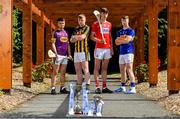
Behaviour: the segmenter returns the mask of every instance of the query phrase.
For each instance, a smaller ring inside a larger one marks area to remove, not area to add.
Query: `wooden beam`
[[[51,41],[52,33],[52,29],[51,25],[46,25],[46,59],[49,59],[48,54],[48,50],[52,49],[51,48]]]
[[[0,3],[0,37],[0,67],[1,65],[0,72],[0,78],[1,76],[0,83],[0,89],[2,89],[8,92],[10,92],[10,90],[12,87],[12,18],[13,0],[1,0]]]
[[[32,0],[28,0],[28,5],[27,3],[26,9],[23,10],[23,80],[24,86],[31,87],[32,77],[32,73],[31,75],[32,69]]]
[[[180,6],[180,0],[172,1],[173,0],[168,0],[168,74],[168,80],[167,87],[169,91],[169,94],[178,93],[176,92],[180,90],[180,54],[180,38],[179,40],[180,34],[180,10],[179,12]]]
[[[37,22],[37,29],[36,27],[37,38],[36,42],[37,46],[36,56],[37,58],[36,64],[38,65],[44,62],[44,15],[42,12],[39,22]]]
[[[83,8],[84,8],[84,10],[88,9],[89,8],[100,9],[102,7],[106,7],[110,9],[111,8],[118,8],[125,7],[129,7],[129,9],[134,8],[143,7],[145,4],[145,2],[142,2],[138,4],[126,3],[120,3],[116,2],[112,3],[106,3],[102,2],[100,3],[96,3],[96,2],[92,4],[88,3],[80,3],[76,4],[70,3],[66,3],[58,4],[57,2],[57,4],[50,1],[52,3],[44,4],[35,4],[40,8],[48,8],[46,9],[51,8],[58,8],[58,6],[61,8],[71,9],[72,8],[77,8],[78,10],[78,7]]]
[[[42,4],[53,4],[51,3],[60,4],[68,4],[66,3],[77,4],[81,3],[88,4],[95,4],[106,3],[107,4],[111,3],[115,3],[119,4],[117,3],[122,4],[140,4],[144,3],[144,0],[50,0],[52,1],[46,0],[41,0],[39,3],[37,0],[37,3]]]
[[[149,30],[149,47],[148,51],[149,55],[149,82],[150,86],[156,86],[158,81],[158,62],[157,64],[158,58],[158,18],[157,3],[156,5],[157,1],[155,0],[148,0],[148,14]]]
[[[22,11],[25,9],[26,9],[27,3],[28,3],[27,0],[21,0],[23,1],[15,0],[14,1],[14,5]],[[33,18],[36,17],[34,18],[41,17],[41,12],[42,12],[36,5],[32,3],[32,13],[38,16],[33,16]],[[44,20],[48,25],[50,23],[50,19],[45,15],[47,14],[44,14]],[[36,18],[35,20],[37,20]]]

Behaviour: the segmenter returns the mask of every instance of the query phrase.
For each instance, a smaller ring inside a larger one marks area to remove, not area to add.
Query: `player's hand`
[[[111,50],[111,55],[114,55],[114,51],[112,47],[111,46],[110,52]]]
[[[84,34],[80,35],[80,36],[82,40],[86,38],[86,36],[87,35]]]
[[[73,61],[73,59],[71,55],[69,55],[68,58],[69,60]]]
[[[102,44],[106,43],[101,39],[97,39],[96,42],[100,43],[104,43]]]

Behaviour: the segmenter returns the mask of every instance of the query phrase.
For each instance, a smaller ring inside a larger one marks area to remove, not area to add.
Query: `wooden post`
[[[174,0],[168,0],[168,80],[167,87],[169,91],[169,94],[174,94],[179,92],[180,88],[180,10],[179,12],[180,6],[180,0],[172,1]]]
[[[46,31],[46,59],[50,58],[48,57],[48,53],[47,53],[50,48],[51,50],[51,41],[52,33],[51,22],[48,26],[47,24]]]
[[[148,0],[148,13],[149,29],[149,52],[148,50],[149,54],[149,81],[150,87],[152,86],[156,86],[158,81],[158,61],[157,63],[158,59],[158,13],[157,9],[158,5],[157,4],[157,0]]]
[[[1,0],[0,3],[0,67],[1,65],[0,72],[0,78],[1,76],[0,83],[0,89],[3,89],[5,92],[10,93],[10,90],[12,86],[12,14],[13,4],[13,0]]]
[[[144,15],[141,15],[139,19],[139,34],[140,32],[139,36],[138,41],[139,39],[139,47],[138,51],[139,55],[139,63],[142,63],[144,60],[144,18],[145,20]]]
[[[136,44],[136,55],[134,55],[138,58],[136,58],[137,60],[136,64],[139,65],[144,61],[144,16],[140,15],[137,20],[138,20],[137,23],[137,29],[136,27],[137,31],[136,34],[137,38],[136,41],[137,39]]]
[[[140,32],[138,25],[139,25],[138,18],[137,18],[135,22],[135,33],[136,31],[135,36],[136,36],[135,39],[135,55],[134,59],[135,57],[134,61],[135,59],[134,65],[135,67],[139,65],[139,51],[138,53],[140,45],[139,42],[139,38],[140,34],[139,30]]]
[[[24,86],[31,87],[32,77],[32,0],[28,0],[28,5],[27,3],[26,9],[23,10],[23,80]]]
[[[37,44],[37,48],[36,53],[37,59],[36,64],[40,64],[44,62],[44,16],[43,12],[41,12],[41,16],[37,23],[37,30],[36,28],[37,36],[37,41],[36,39]]]

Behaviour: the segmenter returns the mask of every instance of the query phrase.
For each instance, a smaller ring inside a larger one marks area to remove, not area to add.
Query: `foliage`
[[[149,78],[148,71],[148,65],[146,64],[141,64],[136,67],[135,68],[135,74],[137,77],[138,83],[145,82],[147,82]]]
[[[49,60],[41,64],[34,67],[32,71],[32,80],[36,82],[36,81],[39,82],[43,82],[44,77],[45,78],[49,78],[51,75],[53,68],[53,64],[51,60]]]
[[[21,63],[22,61],[22,26],[21,13],[18,9],[14,8],[13,13],[13,62],[16,63]]]
[[[0,96],[4,94],[5,93],[1,90],[3,89],[0,89]]]

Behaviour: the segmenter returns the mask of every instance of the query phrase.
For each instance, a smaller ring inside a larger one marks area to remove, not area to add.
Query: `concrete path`
[[[150,100],[149,100],[138,94],[129,95],[121,93],[117,94],[102,94],[103,98],[103,100],[105,103],[103,109],[103,115],[102,117],[107,119],[108,118],[159,118],[166,119],[173,118],[180,118],[167,112],[159,105],[154,101]],[[11,111],[6,113],[0,113],[0,117],[3,118],[79,118],[79,117],[83,118],[83,116],[81,115],[70,116],[67,114],[68,110],[68,103],[69,99],[68,98],[69,96],[65,94],[61,94],[53,95],[50,94],[50,89],[46,92],[38,95],[34,98],[30,100],[25,103],[18,106]],[[109,88],[114,90],[118,87],[117,82],[118,81],[112,81],[112,80],[108,83],[110,84]],[[93,94],[88,94],[89,100],[90,101],[92,100]],[[92,89],[94,88],[93,81],[92,83]],[[96,116],[93,118],[97,118]]]

